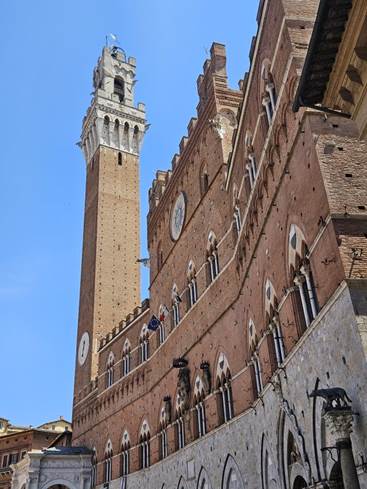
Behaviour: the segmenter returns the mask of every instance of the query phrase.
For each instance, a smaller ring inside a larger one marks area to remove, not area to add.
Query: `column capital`
[[[326,425],[326,426],[330,433],[334,438],[336,442],[350,439],[350,435],[353,430],[352,426],[353,422],[353,415],[351,409],[337,409],[328,411],[323,415]]]

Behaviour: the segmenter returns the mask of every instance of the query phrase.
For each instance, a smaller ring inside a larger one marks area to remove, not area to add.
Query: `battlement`
[[[106,346],[109,342],[113,340],[117,335],[127,327],[149,308],[149,298],[143,300],[141,304],[138,306],[122,320],[120,322],[118,326],[114,328],[105,336],[100,340],[99,350]]]
[[[226,56],[225,45],[218,43],[213,43],[210,50],[210,58],[205,61],[203,67],[203,73],[198,76],[197,81],[197,87],[199,98],[199,102],[197,106],[197,117],[191,118],[187,127],[187,135],[183,136],[179,144],[179,153],[174,155],[171,162],[171,170],[165,171],[158,171],[149,191],[149,212],[152,213],[159,203],[175,170],[178,166],[189,143],[195,132],[199,120],[209,103],[214,100],[219,105],[229,105],[237,109],[239,103],[244,82],[240,82],[240,90],[233,90],[228,87],[226,65]]]

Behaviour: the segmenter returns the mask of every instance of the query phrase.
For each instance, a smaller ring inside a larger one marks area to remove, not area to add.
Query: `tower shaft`
[[[122,318],[132,311],[140,302],[140,277],[138,260],[140,251],[139,224],[139,153],[145,129],[145,109],[142,103],[136,109],[133,105],[134,80],[136,63],[132,57],[127,62],[123,53],[115,48],[105,47],[94,73],[94,97],[83,122],[81,142],[87,165],[83,245],[77,345],[77,355],[75,381],[75,395],[79,395],[98,373],[97,350],[100,339],[120,323]]]

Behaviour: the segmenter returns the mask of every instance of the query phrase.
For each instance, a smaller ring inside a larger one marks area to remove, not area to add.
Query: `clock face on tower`
[[[78,361],[80,366],[82,366],[85,362],[88,355],[89,349],[89,334],[85,331],[82,336],[79,344],[78,353]]]
[[[178,239],[181,233],[184,224],[186,209],[186,200],[185,195],[182,191],[177,198],[175,202],[171,211],[171,217],[170,226],[171,236],[174,241]]]

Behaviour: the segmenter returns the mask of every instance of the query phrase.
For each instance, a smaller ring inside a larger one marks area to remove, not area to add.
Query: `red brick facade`
[[[107,441],[111,441],[113,455],[121,453],[124,432],[128,432],[130,452],[130,473],[139,470],[144,464],[143,443],[149,439],[150,465],[178,449],[178,421],[182,414],[186,446],[199,437],[197,404],[204,401],[207,432],[211,432],[227,419],[242,414],[259,402],[261,391],[297,344],[306,329],[321,312],[341,283],[346,279],[366,277],[366,222],[367,190],[364,160],[367,146],[360,141],[354,122],[312,111],[292,112],[293,99],[317,7],[317,1],[276,0],[262,3],[259,12],[259,31],[251,50],[252,64],[240,92],[227,87],[224,46],[213,43],[210,60],[205,62],[203,75],[198,78],[198,118],[190,121],[188,135],[180,141],[180,154],[174,157],[171,172],[158,172],[150,193],[150,211],[148,217],[148,241],[151,274],[149,304],[145,303],[102,340],[99,347],[98,378],[86,389],[75,392],[73,444],[96,448],[97,483],[103,483]],[[182,233],[177,241],[172,240],[170,230],[171,211],[180,192],[185,193],[186,211]],[[158,317],[163,304],[172,312],[164,322],[164,342],[158,332],[141,332],[154,313]],[[179,369],[173,367],[173,360],[183,357],[187,362],[189,385],[178,382]],[[121,475],[121,458],[114,456],[112,460],[112,480]],[[198,299],[190,305],[189,283],[195,279]],[[229,385],[230,412],[225,413],[221,397]],[[217,277],[211,276],[210,262],[217,255],[219,268]],[[148,360],[141,361],[142,344],[147,337],[149,342]],[[162,429],[167,433],[167,453],[162,453]],[[179,324],[174,326],[173,307],[179,307]],[[188,404],[181,390],[188,390]],[[204,362],[209,365],[210,379],[206,372]]]

